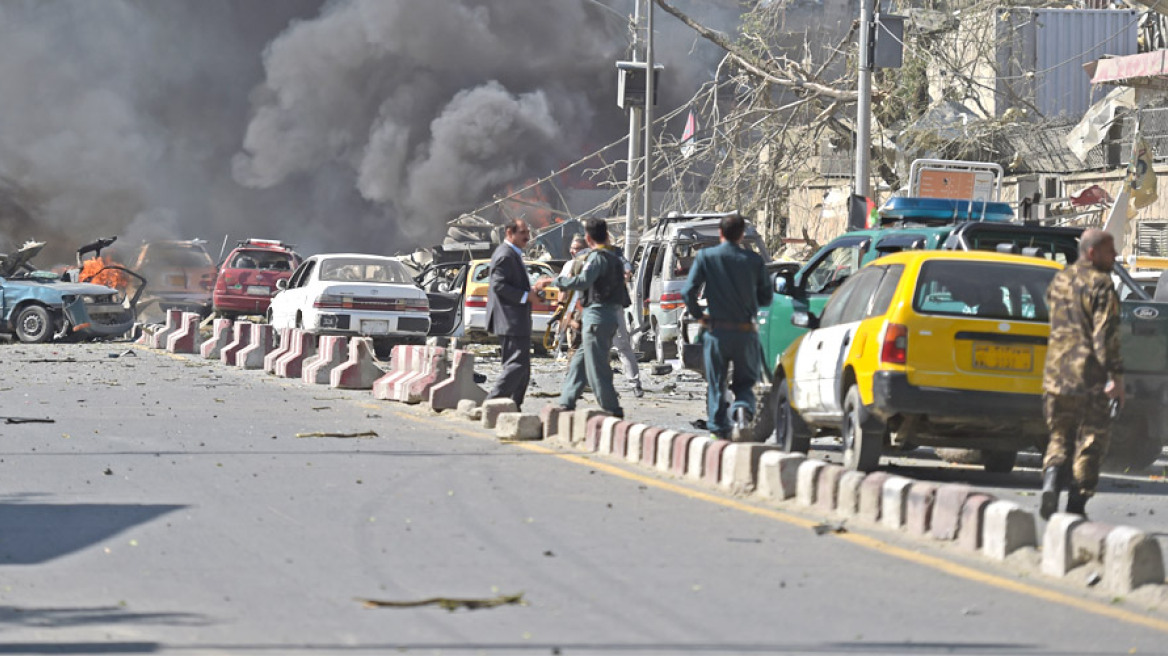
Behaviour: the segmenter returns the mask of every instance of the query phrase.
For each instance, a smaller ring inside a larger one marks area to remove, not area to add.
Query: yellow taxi
[[[810,329],[783,352],[775,381],[775,439],[785,450],[807,452],[813,433],[842,436],[845,468],[862,471],[877,469],[883,452],[922,445],[979,450],[986,471],[1012,471],[1019,450],[1046,442],[1041,406],[1042,376],[1050,326],[1045,290],[1062,265],[1039,256],[987,252],[905,251],[883,257],[859,270],[834,292],[820,316],[796,311],[791,323]]]
[[[472,340],[488,339],[486,311],[489,286],[490,260],[482,259],[469,262],[464,301],[464,328],[466,336]],[[532,340],[542,349],[544,333],[555,311],[558,298],[558,289],[550,285],[544,291],[544,295],[542,299],[537,296],[532,296]],[[534,284],[539,278],[546,276],[554,278],[559,273],[551,265],[540,261],[524,260],[530,282]]]

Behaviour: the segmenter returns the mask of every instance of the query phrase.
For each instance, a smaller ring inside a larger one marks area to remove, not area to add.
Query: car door
[[[464,295],[469,264],[464,262],[435,265],[428,269],[419,277],[418,284],[426,293],[430,309],[431,324],[428,336],[457,337],[462,335],[463,329],[462,323]]]
[[[296,313],[299,308],[299,300],[303,295],[303,288],[306,280],[316,265],[316,259],[310,258],[301,264],[289,279],[287,287],[274,296],[270,303],[271,323],[275,329],[295,327]]]

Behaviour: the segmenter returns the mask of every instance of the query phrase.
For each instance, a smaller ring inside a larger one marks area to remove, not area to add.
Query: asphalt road
[[[852,654],[1141,654],[1168,652],[1168,614],[1144,615],[1144,598],[1116,599],[876,530],[819,535],[808,529],[822,518],[754,504],[619,465],[531,445],[501,444],[473,424],[374,399],[366,392],[344,392],[119,344],[0,346],[0,408],[5,416],[51,418],[55,423],[0,424],[0,481],[0,653],[347,654],[355,653]],[[449,612],[435,606],[365,608],[361,599],[415,603],[435,598],[492,599],[522,593],[523,603]],[[366,433],[377,437],[295,437],[300,432]]]

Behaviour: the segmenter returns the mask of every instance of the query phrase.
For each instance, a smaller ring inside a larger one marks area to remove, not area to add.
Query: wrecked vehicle
[[[217,268],[210,254],[205,249],[203,240],[194,239],[190,240],[162,240],[143,243],[134,261],[133,269],[150,281],[149,292],[143,300],[140,312],[146,319],[153,321],[164,321],[168,309],[177,309],[206,316],[211,312],[213,290],[217,275]]]
[[[123,293],[111,287],[85,282],[70,282],[76,272],[69,272],[65,277],[49,271],[38,270],[29,263],[43,248],[46,243],[29,241],[14,253],[0,256],[0,330],[13,335],[22,343],[40,343],[55,339],[112,339],[130,332],[135,320],[134,297],[127,306]]]

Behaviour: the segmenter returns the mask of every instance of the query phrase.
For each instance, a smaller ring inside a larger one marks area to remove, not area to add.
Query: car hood
[[[4,286],[23,285],[47,288],[62,294],[83,295],[99,295],[118,294],[117,290],[106,286],[89,283],[74,283],[55,280],[13,279],[4,280]]]
[[[13,253],[5,255],[0,255],[0,277],[9,277],[20,271],[25,263],[30,261],[34,257],[44,248],[46,242],[27,242],[18,250]]]

